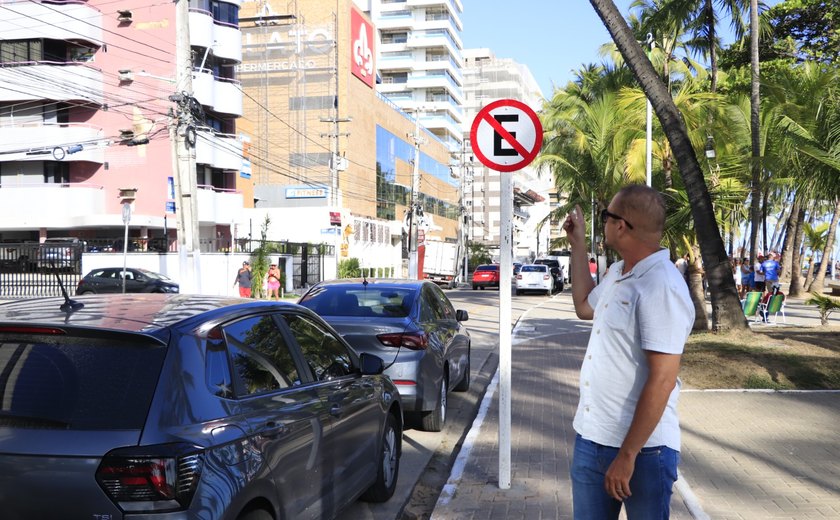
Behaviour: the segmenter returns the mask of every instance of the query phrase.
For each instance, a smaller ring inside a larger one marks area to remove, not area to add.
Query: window
[[[246,318],[225,327],[224,332],[234,371],[234,387],[238,396],[259,394],[278,390],[300,384],[297,368],[289,348],[271,316],[265,316]]]
[[[215,340],[208,340],[207,344],[206,363],[206,368],[205,372],[207,385],[213,394],[219,397],[229,399],[234,397],[231,371],[226,348],[223,341]]]
[[[304,316],[290,314],[283,316],[290,328],[293,335],[300,346],[305,359],[313,373],[316,380],[322,381],[343,377],[355,373],[352,357],[343,344],[330,332],[314,321]]]
[[[447,319],[445,313],[440,301],[433,292],[431,287],[427,286],[423,288],[421,295],[421,320],[425,322]]]
[[[37,428],[56,428],[72,430],[128,430],[142,427],[153,396],[166,352],[159,344],[125,340],[118,337],[80,338],[71,335],[53,336],[32,336],[5,334],[0,337],[0,373],[5,375],[0,392],[0,427],[10,425]]]
[[[16,63],[32,61],[43,61],[42,40],[22,40],[20,41],[4,41],[0,42],[0,63]]]

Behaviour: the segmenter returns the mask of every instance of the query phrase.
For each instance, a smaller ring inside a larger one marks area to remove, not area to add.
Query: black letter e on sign
[[[501,156],[516,156],[521,155],[511,146],[507,148],[502,148],[503,138],[498,132],[494,132],[494,148],[493,155],[498,157]],[[507,122],[518,122],[519,118],[518,114],[512,114],[508,115],[494,115],[493,117],[501,124]],[[514,139],[516,136],[516,132],[509,132]]]

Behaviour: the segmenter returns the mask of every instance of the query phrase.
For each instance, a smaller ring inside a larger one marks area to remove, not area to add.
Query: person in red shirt
[[[597,281],[597,264],[596,260],[593,258],[589,260],[589,271],[593,281]]]

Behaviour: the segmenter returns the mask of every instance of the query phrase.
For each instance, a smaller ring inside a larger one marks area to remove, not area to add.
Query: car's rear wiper
[[[0,427],[6,426],[28,428],[42,428],[65,429],[69,428],[69,423],[64,421],[53,419],[9,413],[10,412],[0,412]]]

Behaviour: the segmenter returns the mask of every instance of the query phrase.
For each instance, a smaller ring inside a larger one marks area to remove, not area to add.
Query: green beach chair
[[[758,291],[746,292],[745,298],[741,300],[744,313],[746,318],[753,318],[754,321],[759,321],[761,318],[759,311],[761,305],[760,301],[763,293]]]
[[[786,319],[784,311],[785,299],[785,294],[775,294],[769,298],[767,302],[761,305],[761,313],[764,317],[764,321],[769,323],[769,315],[773,313],[773,319],[772,323],[776,325],[778,315],[781,311],[783,318],[783,323],[786,323]]]

